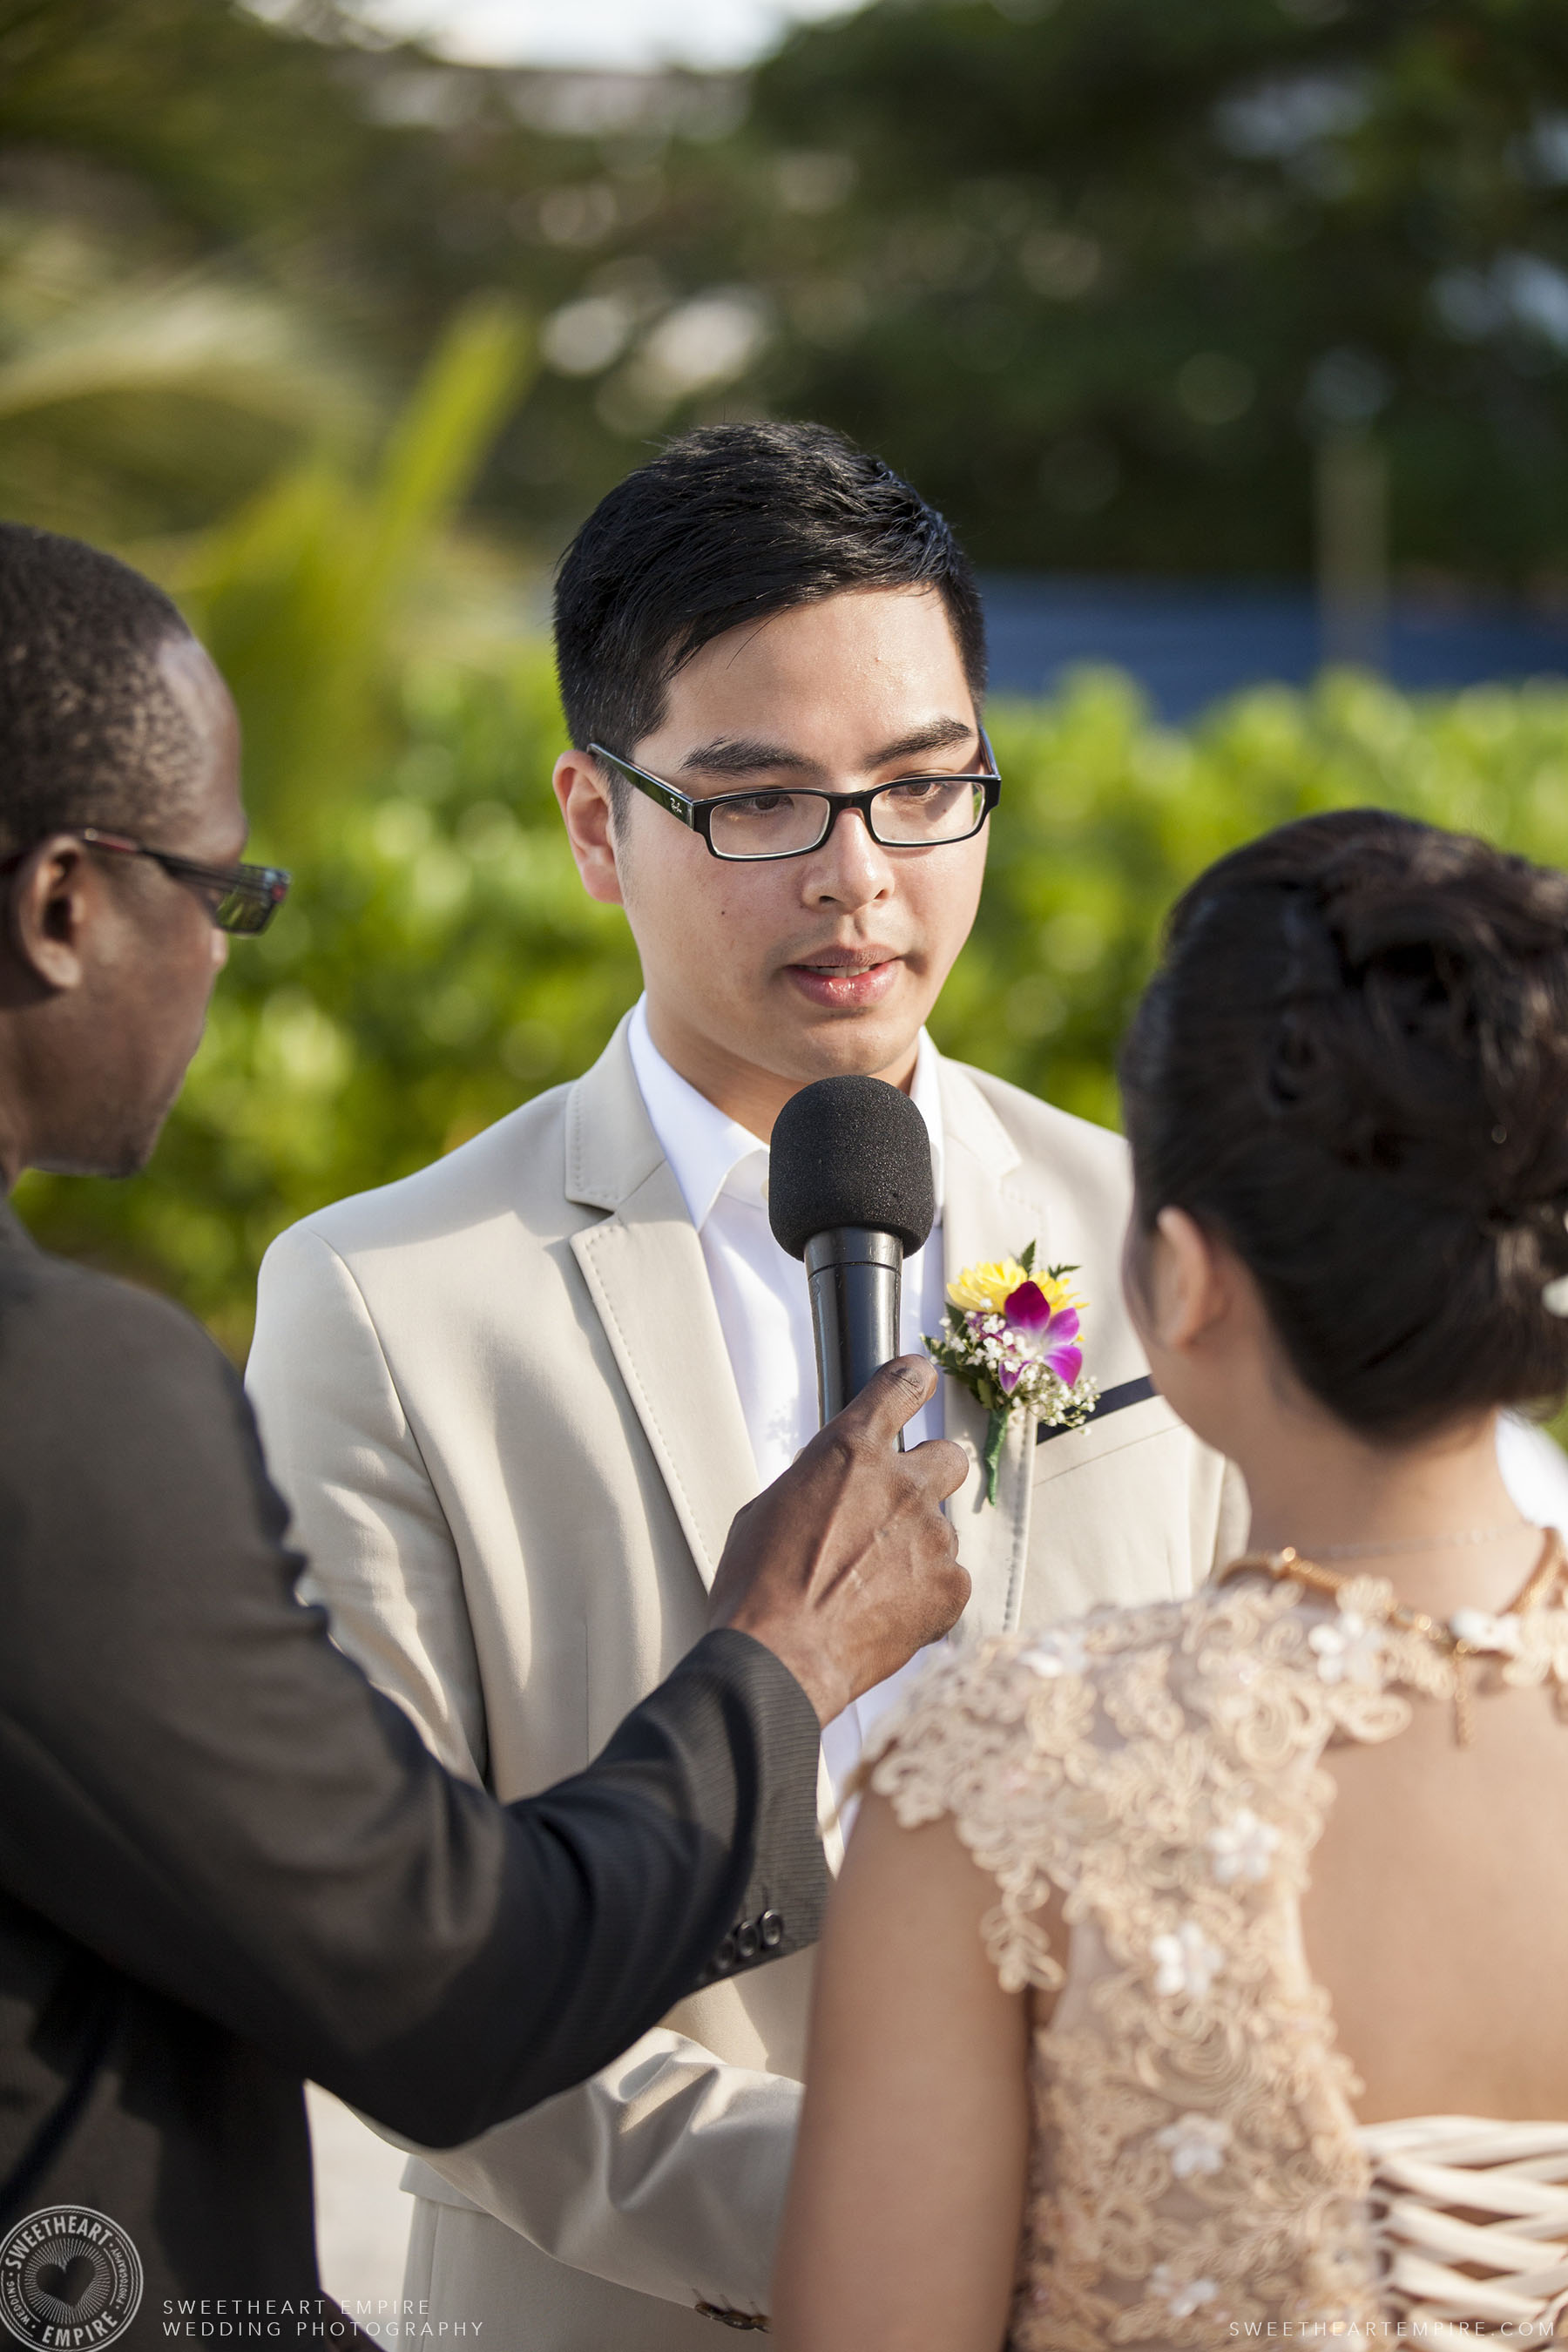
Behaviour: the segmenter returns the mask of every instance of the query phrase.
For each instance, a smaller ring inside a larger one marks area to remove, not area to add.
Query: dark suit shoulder
[[[108,1335],[160,1337],[171,1345],[179,1338],[220,1362],[225,1360],[201,1325],[187,1311],[157,1293],[51,1253],[32,1239],[11,1209],[0,1206],[0,1331],[24,1328],[36,1336],[57,1329],[84,1339],[97,1324]]]
[[[0,1232],[0,1456],[58,1433],[87,1454],[117,1430],[143,1444],[160,1432],[170,1437],[208,1420],[229,1433],[250,1426],[238,1375],[200,1324],[183,1308],[150,1291],[51,1255],[17,1229]]]
[[[121,1616],[134,1606],[135,1579],[103,1577],[107,1558],[160,1563],[156,1585],[164,1593],[202,1585],[217,1556],[245,1554],[269,1581],[291,1580],[300,1563],[281,1551],[288,1511],[267,1477],[254,1420],[237,1373],[202,1327],[184,1309],[145,1290],[42,1252],[17,1229],[0,1231],[0,1550],[14,1606],[24,1585],[41,1605],[91,1588],[99,1612]]]

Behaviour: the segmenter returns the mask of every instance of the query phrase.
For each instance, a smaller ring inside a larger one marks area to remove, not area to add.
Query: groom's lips
[[[878,945],[857,950],[825,950],[784,967],[789,981],[806,1001],[823,1009],[855,1010],[874,1006],[883,1001],[896,984],[903,959],[889,949]]]

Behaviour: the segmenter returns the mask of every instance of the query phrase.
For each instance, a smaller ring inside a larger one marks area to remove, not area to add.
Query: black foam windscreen
[[[896,1235],[908,1255],[922,1246],[930,1233],[935,1210],[930,1141],[924,1119],[910,1098],[892,1085],[868,1076],[846,1076],[820,1080],[796,1092],[781,1112],[772,1133],[768,1200],[771,1228],[783,1248],[800,1259],[813,1236],[834,1228],[867,1227]]]

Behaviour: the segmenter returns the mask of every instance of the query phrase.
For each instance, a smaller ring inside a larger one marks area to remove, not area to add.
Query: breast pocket
[[[1076,1432],[1047,1437],[1037,1448],[1031,1504],[1026,1572],[1018,1623],[1027,1630],[1075,1617],[1098,1605],[1136,1606],[1185,1596],[1207,1573],[1213,1559],[1223,1464],[1197,1443],[1161,1398],[1152,1394]]]

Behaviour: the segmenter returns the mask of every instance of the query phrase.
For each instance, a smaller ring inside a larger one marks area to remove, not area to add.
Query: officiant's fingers
[[[969,1475],[970,1464],[963,1450],[952,1441],[933,1438],[923,1441],[906,1453],[905,1461],[931,1476],[932,1493],[944,1498],[958,1491]]]
[[[868,1435],[891,1442],[910,1419],[928,1402],[935,1391],[937,1377],[934,1367],[923,1357],[904,1354],[881,1366],[837,1417],[847,1432],[862,1425]]]
[[[879,1369],[838,1418],[845,1425],[859,1419],[868,1437],[889,1444],[931,1396],[937,1385],[937,1372],[928,1360],[912,1354],[895,1359]],[[930,1480],[931,1494],[943,1498],[959,1489],[968,1474],[968,1461],[959,1447],[945,1439],[929,1439],[909,1450],[904,1461]]]

